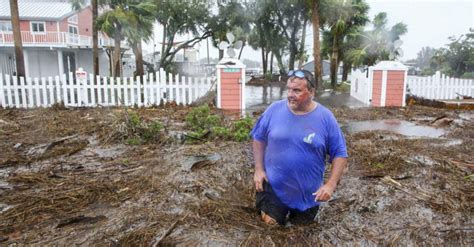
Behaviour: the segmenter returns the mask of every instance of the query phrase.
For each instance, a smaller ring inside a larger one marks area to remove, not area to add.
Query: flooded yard
[[[124,109],[115,108],[75,109],[0,110],[0,246],[33,245],[103,245],[107,246],[128,245],[225,246],[362,245],[367,246],[390,245],[440,245],[473,246],[474,226],[473,152],[474,124],[473,111],[457,111],[415,106],[403,108],[353,108],[338,106],[332,108],[345,133],[349,151],[349,168],[332,199],[324,204],[314,223],[308,226],[268,226],[260,222],[254,205],[253,160],[249,142],[213,141],[195,144],[185,143],[173,133],[187,133],[184,117],[190,108],[167,105],[167,107],[132,110],[145,119],[161,121],[165,126],[165,140],[154,144],[128,145],[115,137]],[[270,93],[269,99],[279,95],[279,90]]]

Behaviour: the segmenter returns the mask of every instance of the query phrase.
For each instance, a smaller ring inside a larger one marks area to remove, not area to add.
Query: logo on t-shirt
[[[305,143],[312,144],[312,141],[315,135],[315,133],[312,133],[310,134],[303,139],[303,140]]]

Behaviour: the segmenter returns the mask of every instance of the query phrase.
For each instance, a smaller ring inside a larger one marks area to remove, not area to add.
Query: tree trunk
[[[238,58],[240,60],[242,52],[243,52],[243,48],[245,47],[245,41],[244,41],[239,53]]]
[[[109,66],[109,76],[113,75],[112,74],[113,62],[113,51],[109,49],[106,49],[106,53],[108,57],[109,64],[108,68]]]
[[[14,40],[15,53],[16,67],[16,76],[23,77],[25,77],[25,69],[23,51],[21,35],[20,28],[20,22],[19,17],[18,4],[17,0],[10,0],[10,9],[12,18],[11,23],[12,21],[12,25]]]
[[[141,41],[140,41],[136,43],[138,44],[134,44],[132,47],[135,57],[136,72],[135,76],[139,76],[140,77],[140,81],[143,83],[144,68],[142,52],[142,48]]]
[[[112,75],[115,79],[115,77],[120,77],[121,75],[121,68],[120,64],[121,52],[121,43],[120,45],[121,39],[121,30],[120,25],[118,28],[117,26],[114,36],[114,44],[113,63],[113,71]]]
[[[161,61],[164,61],[165,55],[165,51],[166,35],[167,35],[166,28],[167,26],[164,22],[163,27],[163,32],[162,45],[161,50],[160,67],[163,68],[164,68],[163,63],[162,65]]]
[[[263,74],[265,75],[267,71],[267,67],[266,54],[265,50],[262,46],[261,50],[262,52],[262,58]]]
[[[219,61],[223,58],[224,54],[224,50],[219,49]]]
[[[334,35],[333,40],[332,51],[330,65],[330,71],[331,83],[331,87],[334,89],[336,86],[337,81],[338,63],[338,52],[337,37],[338,36]]]
[[[353,66],[349,63],[344,62],[343,65],[342,77],[342,81],[347,81],[349,72],[351,71],[352,67]]]
[[[300,54],[299,58],[298,69],[302,68],[304,61],[305,40],[306,32],[306,27],[308,19],[305,14],[304,17],[305,15],[303,25],[302,40],[300,46]]]
[[[291,70],[294,70],[295,56],[296,58],[297,48],[295,43],[295,39],[292,39],[290,46],[289,63],[288,67],[290,71]]]
[[[273,63],[274,53],[272,52],[270,59],[270,74],[273,75]]]
[[[320,26],[319,19],[318,4],[319,0],[312,0],[312,14],[313,36],[313,50],[314,64],[315,80],[315,84],[316,90],[322,81],[322,76],[320,46],[319,32]]]
[[[92,46],[93,68],[93,72],[94,76],[93,81],[95,85],[97,83],[96,78],[99,74],[99,66],[98,45],[98,30],[95,24],[95,22],[98,16],[98,8],[97,1],[99,0],[93,0],[91,1],[92,9]]]
[[[296,57],[299,51],[298,52],[297,39],[297,34],[301,24],[298,20],[299,17],[298,16],[294,16],[293,23],[292,21],[293,24],[290,43],[290,47],[289,66],[289,70],[294,70],[294,68]]]
[[[283,61],[281,54],[277,49],[275,52],[274,50],[275,57],[277,61],[279,67],[279,71],[280,75],[286,75],[286,70],[284,66]]]

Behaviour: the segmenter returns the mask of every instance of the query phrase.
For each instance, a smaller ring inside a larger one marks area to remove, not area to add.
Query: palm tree
[[[14,38],[15,53],[16,65],[16,75],[18,76],[25,77],[25,69],[23,53],[22,42],[20,28],[20,23],[18,7],[18,1],[16,0],[10,0],[10,8],[12,21],[12,25]]]
[[[119,77],[121,74],[121,41],[126,38],[135,55],[136,69],[136,75],[140,76],[144,74],[142,52],[141,44],[142,40],[148,41],[153,32],[153,26],[156,10],[156,6],[152,0],[141,1],[131,0],[115,0],[113,1],[105,1],[108,5],[108,9],[97,18],[96,25],[99,29],[114,39],[114,44],[112,72],[112,77]]]
[[[107,10],[99,16],[97,17],[96,24],[99,30],[103,32],[114,39],[114,46],[112,62],[112,77],[121,77],[121,42],[124,38],[123,28],[130,22],[130,16],[126,12],[128,8],[127,1],[125,0],[120,0],[118,1],[110,1]]]
[[[99,66],[98,45],[98,29],[95,22],[97,20],[98,14],[98,0],[93,0],[91,1],[92,9],[92,49],[93,67],[94,79],[93,79],[95,84],[96,82],[96,78],[99,74]]]
[[[362,37],[364,46],[357,49],[353,49],[348,52],[355,65],[366,65],[371,66],[382,60],[392,60],[399,56],[400,56],[400,50],[394,45],[396,41],[400,39],[400,36],[404,35],[407,31],[407,26],[401,22],[396,24],[389,30],[386,28],[387,18],[386,13],[382,12],[382,13],[377,14],[372,22],[374,28],[359,35]]]
[[[153,2],[149,1],[145,1],[137,4],[130,4],[127,13],[129,16],[129,23],[124,30],[124,33],[127,38],[128,42],[132,49],[135,55],[136,72],[134,76],[144,76],[144,71],[142,49],[142,41],[147,42],[152,37],[153,31],[153,25],[155,18],[154,14],[156,10],[156,6]]]
[[[321,57],[321,50],[319,34],[320,26],[319,4],[319,0],[312,0],[311,5],[311,18],[313,34],[313,53],[314,61],[315,83],[315,88],[317,89],[319,85],[322,80]]]
[[[356,0],[349,2],[342,0],[333,0],[328,2],[325,13],[325,19],[328,26],[329,24],[329,30],[324,33],[326,50],[331,53],[330,58],[331,58],[330,71],[331,84],[333,88],[336,86],[337,80],[338,68],[340,63],[344,58],[345,53],[343,52],[344,43],[348,41],[347,35],[364,26],[368,21],[367,14],[369,6],[362,0]],[[345,59],[346,63],[349,60]],[[346,70],[348,65],[347,63],[346,68]]]

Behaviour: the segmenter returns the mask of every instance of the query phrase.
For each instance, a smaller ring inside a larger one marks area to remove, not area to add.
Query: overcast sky
[[[403,43],[402,48],[404,55],[400,60],[405,60],[415,58],[417,53],[422,47],[427,46],[438,48],[442,47],[449,42],[448,37],[453,35],[457,37],[468,32],[469,28],[474,28],[474,0],[366,0],[370,6],[369,15],[371,20],[378,12],[386,12],[387,14],[389,27],[399,22],[405,23],[408,28],[408,33],[401,37]],[[242,57],[257,61],[261,60],[261,52],[252,50],[249,46],[244,48]],[[312,47],[312,29],[308,26],[307,33],[306,49],[311,55]],[[206,41],[197,46],[200,58],[204,58],[207,56]],[[158,26],[155,31],[155,43],[161,42],[161,30]],[[218,51],[210,45],[210,57],[218,57]],[[151,52],[154,46],[150,44],[145,46],[145,49]],[[185,40],[187,37],[183,37],[178,40]],[[159,49],[159,44],[156,48]]]

